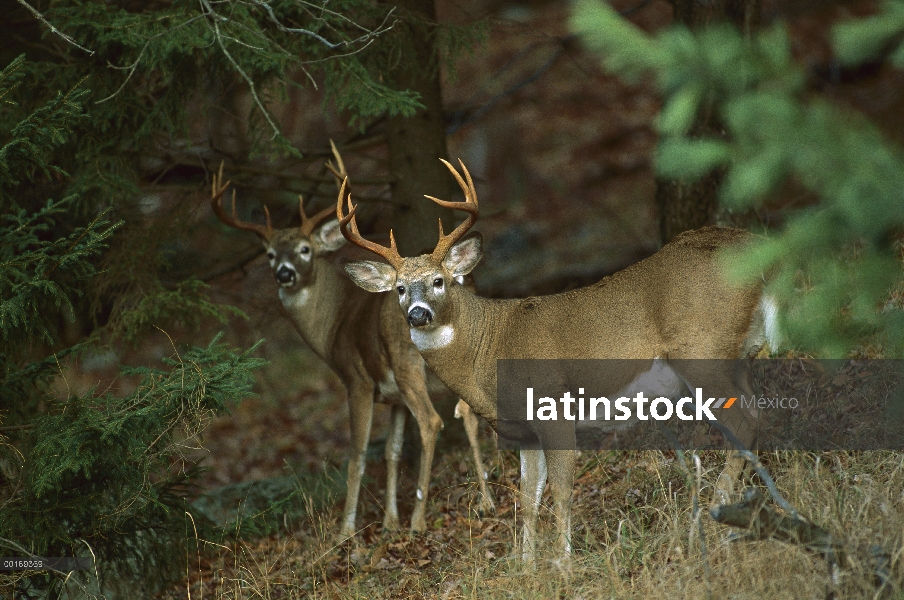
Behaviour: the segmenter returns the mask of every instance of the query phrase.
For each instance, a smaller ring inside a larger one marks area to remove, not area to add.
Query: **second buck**
[[[347,493],[341,529],[341,536],[350,537],[356,532],[356,511],[372,424],[374,401],[387,402],[391,407],[390,427],[386,443],[387,478],[384,529],[398,529],[397,479],[407,409],[411,411],[419,428],[422,449],[411,531],[425,530],[427,493],[436,440],[443,423],[429,399],[425,365],[409,336],[407,325],[389,295],[373,296],[356,287],[343,272],[340,263],[363,253],[351,246],[346,246],[336,221],[321,223],[334,212],[331,207],[308,218],[299,196],[300,227],[273,229],[267,212],[267,226],[241,221],[236,217],[234,191],[231,216],[223,207],[222,198],[230,183],[223,181],[222,165],[219,174],[213,177],[211,204],[216,216],[228,226],[255,233],[263,245],[279,286],[279,297],[298,332],[315,353],[338,375],[347,390],[351,429],[352,453],[348,467]],[[476,438],[477,418],[463,403],[455,412],[463,418],[476,461],[482,509],[492,510],[493,504],[485,483],[486,473],[482,464]],[[343,176],[346,171],[337,155]]]
[[[710,227],[681,235],[653,256],[591,286],[551,296],[501,300],[482,298],[449,283],[471,272],[482,256],[480,234],[463,237],[478,217],[477,195],[472,179],[462,163],[464,178],[444,160],[465,194],[465,202],[448,202],[427,196],[441,206],[466,211],[467,219],[447,236],[440,222],[439,241],[433,253],[404,259],[399,254],[392,238],[389,248],[361,238],[354,221],[356,208],[348,197],[348,215],[343,212],[344,188],[340,193],[336,210],[342,232],[348,240],[383,257],[388,263],[366,261],[346,264],[345,268],[358,285],[371,292],[394,291],[409,326],[411,338],[432,370],[495,429],[497,420],[496,359],[647,359],[647,365],[605,371],[612,389],[600,391],[613,398],[621,388],[658,363],[669,380],[663,384],[673,390],[702,385],[701,376],[706,376],[707,395],[751,397],[745,379],[695,371],[690,361],[671,361],[675,359],[733,359],[747,356],[766,341],[769,303],[762,299],[759,285],[736,287],[726,281],[717,256],[721,250],[746,244],[752,235],[738,229]],[[521,501],[524,513],[521,541],[523,559],[533,561],[539,505],[548,474],[560,559],[570,554],[572,488],[574,481],[575,450],[522,450],[521,455]],[[756,436],[756,416],[739,406],[720,419],[749,448]],[[726,494],[744,466],[741,457],[732,456],[719,480],[719,489]],[[549,421],[534,422],[540,440],[556,432],[543,429]]]

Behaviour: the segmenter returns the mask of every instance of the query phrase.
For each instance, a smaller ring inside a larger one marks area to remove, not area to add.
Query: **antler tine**
[[[304,201],[303,196],[299,194],[299,211],[301,219],[301,223],[300,228],[302,235],[309,236],[319,224],[333,213],[332,207],[328,207],[322,210],[311,217],[307,216],[304,209]]]
[[[468,216],[459,226],[448,235],[444,235],[441,218],[439,224],[439,239],[437,245],[432,254],[434,260],[441,261],[452,246],[463,237],[476,221],[479,213],[477,196],[472,177],[460,158],[459,163],[466,177],[467,182],[451,164],[444,159],[440,159],[453,175],[466,196],[464,202],[457,202],[445,201],[428,195],[424,195],[440,206],[467,212]]]
[[[266,207],[264,207],[267,223],[266,227],[258,224],[241,221],[237,218],[235,204],[236,192],[233,187],[232,204],[232,215],[230,216],[222,206],[222,198],[224,193],[231,183],[229,180],[223,183],[223,177],[224,161],[222,161],[218,172],[212,176],[211,201],[211,205],[214,212],[219,219],[225,224],[234,228],[254,232],[265,239],[269,239],[273,233],[269,212]]]
[[[344,216],[342,205],[348,180],[347,175],[342,182],[337,201],[336,213],[341,232],[348,241],[362,248],[372,252],[382,257],[397,270],[401,268],[403,259],[399,254],[392,231],[390,231],[390,247],[386,247],[380,244],[367,240],[360,235],[355,218],[357,205],[353,205],[350,193],[347,198],[348,214]]]
[[[326,163],[327,168],[333,173],[336,178],[337,189],[339,186],[339,182],[345,177],[347,177],[347,173],[346,168],[339,152],[335,144],[331,138],[330,140],[331,151],[337,162],[338,170],[332,165],[331,160]]]

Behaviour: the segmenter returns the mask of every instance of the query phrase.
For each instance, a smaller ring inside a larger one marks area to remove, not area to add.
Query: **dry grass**
[[[248,599],[317,598],[516,598],[561,597],[578,598],[633,597],[824,598],[833,591],[840,597],[872,597],[875,590],[868,548],[878,543],[891,557],[891,571],[896,593],[882,597],[902,597],[904,538],[904,454],[887,452],[857,453],[770,453],[761,456],[786,498],[803,514],[845,542],[853,557],[833,582],[823,561],[799,547],[775,542],[730,542],[728,529],[711,521],[701,510],[706,556],[701,552],[701,537],[693,526],[691,492],[676,458],[659,452],[582,453],[575,490],[574,555],[569,572],[554,568],[546,556],[536,571],[526,571],[512,556],[516,534],[514,503],[518,466],[513,453],[497,453],[491,460],[498,514],[481,518],[472,511],[476,486],[461,483],[467,464],[466,448],[444,453],[438,461],[428,531],[419,535],[380,532],[378,503],[373,496],[364,501],[366,525],[354,541],[336,544],[332,536],[341,509],[311,514],[306,521],[269,538],[211,549],[210,556],[195,556],[186,569],[187,577],[166,595],[172,598]],[[721,461],[717,452],[703,456],[704,480],[701,498],[709,498],[710,483]]]

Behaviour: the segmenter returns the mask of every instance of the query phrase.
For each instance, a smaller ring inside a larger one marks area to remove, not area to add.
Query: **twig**
[[[175,30],[185,26],[198,19],[203,18],[204,15],[197,15],[171,28],[147,38],[136,60],[129,66],[119,66],[113,65],[108,62],[108,67],[123,70],[129,70],[127,77],[116,91],[109,96],[95,102],[96,105],[107,101],[113,98],[119,94],[130,80],[136,71],[137,67],[145,53],[152,40],[170,33]]]
[[[368,44],[375,37],[392,29],[398,21],[394,20],[389,26],[384,26],[394,11],[396,7],[391,8],[387,13],[382,23],[375,29],[356,39],[333,43],[314,32],[307,29],[286,27],[277,19],[273,10],[268,3],[260,0],[251,0],[252,4],[265,10],[268,14],[272,22],[282,31],[286,33],[296,33],[312,37],[332,50],[342,46],[352,45],[362,41],[368,40]]]
[[[215,37],[218,44],[226,57],[233,66],[243,78],[249,86],[250,91],[255,103],[263,114],[267,122],[274,132],[271,140],[281,136],[281,132],[262,102],[259,97],[254,82],[245,72],[229,52],[223,42],[222,35],[220,31],[218,21],[226,19],[215,12],[211,6],[208,0],[201,0],[201,4],[205,7],[211,17]]]
[[[92,56],[95,52],[80,45],[70,37],[60,31],[55,27],[39,12],[33,7],[23,0],[17,0],[19,4],[27,9],[42,23],[46,26],[54,33],[72,45],[86,52]]]

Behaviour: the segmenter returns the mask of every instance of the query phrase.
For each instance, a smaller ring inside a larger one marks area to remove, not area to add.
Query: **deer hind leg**
[[[389,431],[386,442],[385,455],[387,472],[385,517],[383,523],[383,529],[393,531],[399,528],[399,518],[397,498],[398,473],[404,438],[404,432],[407,410],[404,405],[394,404],[391,407],[391,413]]]
[[[539,509],[543,491],[547,480],[547,466],[543,450],[529,450],[521,449],[520,454],[520,467],[521,473],[519,503],[521,503],[523,524],[522,528],[521,553],[523,562],[528,565],[535,565],[536,544]]]
[[[737,398],[729,408],[713,409],[714,413],[719,422],[732,432],[744,449],[754,451],[757,436],[758,412],[754,409],[748,409],[745,405],[753,397],[752,374],[751,366],[747,360],[717,360],[710,361],[697,360],[693,361],[681,361],[681,365],[674,365],[692,392],[697,386],[702,388],[704,397],[729,398]],[[726,437],[725,444],[729,450],[725,465],[716,483],[714,503],[728,503],[733,496],[735,485],[741,478],[746,462],[742,455],[734,449],[734,445]]]
[[[345,538],[354,536],[356,529],[356,512],[365,465],[366,452],[371,432],[375,389],[372,382],[359,381],[349,386],[348,393],[348,400],[350,412],[350,420],[352,451],[348,467],[346,500],[341,531],[341,536]]]
[[[465,430],[468,437],[476,470],[480,495],[478,509],[483,514],[495,514],[495,505],[487,484],[488,474],[482,460],[478,437],[478,418],[467,403],[460,399],[455,408],[455,417],[462,419]]]
[[[718,417],[721,423],[733,433],[744,449],[755,451],[758,421],[758,410],[752,407],[748,409],[744,402],[749,403],[753,395],[752,370],[748,360],[732,361],[732,370],[725,373],[725,396],[738,398],[731,408],[722,410]],[[745,467],[746,461],[737,450],[733,449],[727,453],[726,463],[716,483],[714,503],[723,504],[730,502],[734,495],[734,486],[740,480]],[[733,448],[733,444],[726,438],[726,445]]]

